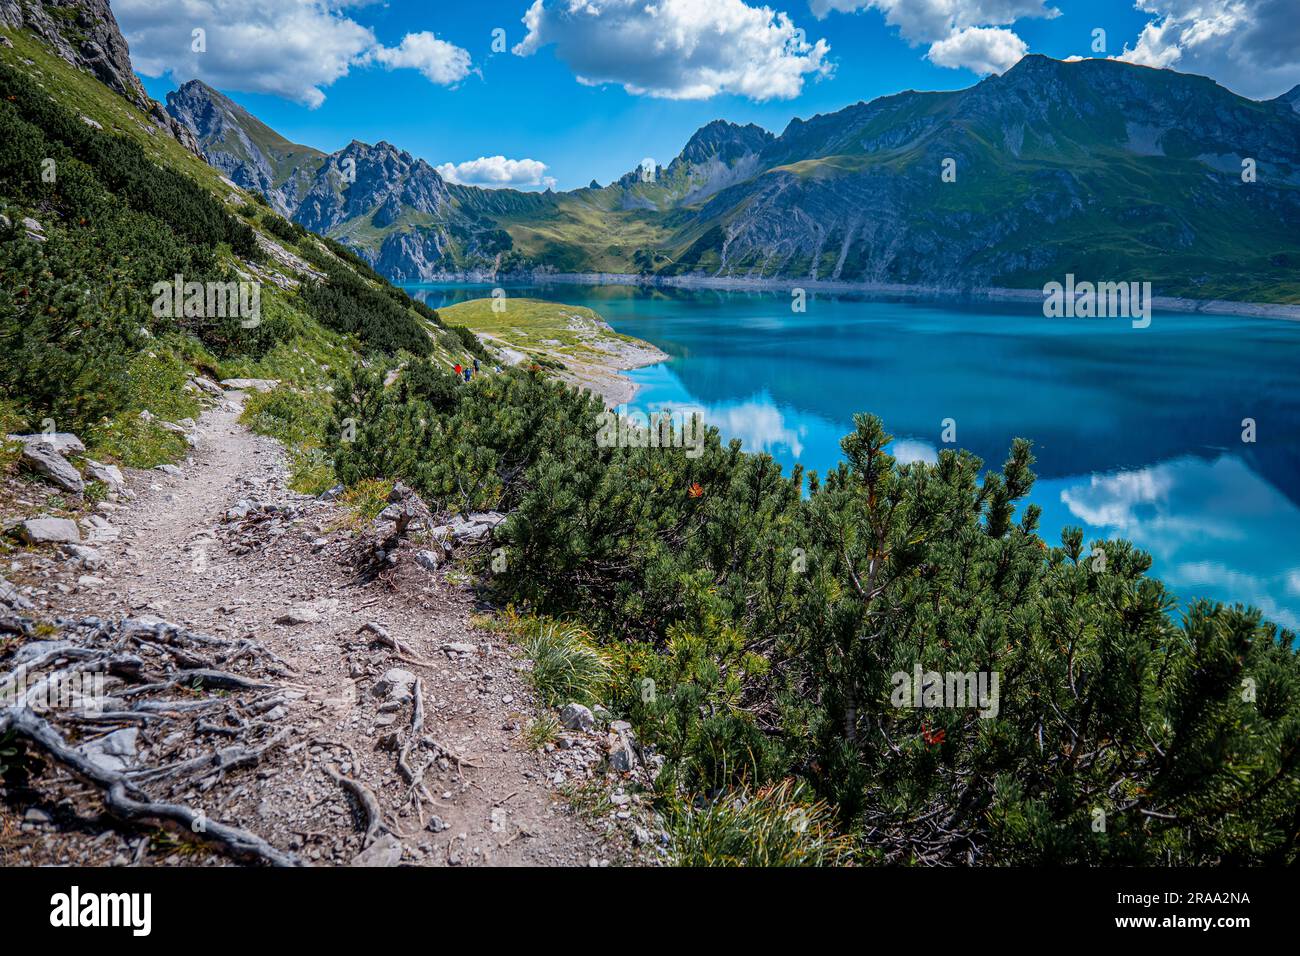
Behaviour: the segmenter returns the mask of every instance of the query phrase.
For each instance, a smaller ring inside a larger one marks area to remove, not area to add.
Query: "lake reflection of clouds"
[[[656,403],[655,410],[688,414],[699,412],[706,423],[719,429],[724,439],[739,438],[746,450],[798,456],[803,452],[803,440],[807,431],[806,426],[791,427],[787,424],[785,414],[766,396],[758,396],[748,401],[705,406],[672,402]]]
[[[1201,595],[1214,599],[1255,605],[1270,619],[1292,629],[1300,626],[1296,597],[1300,595],[1300,568],[1264,574],[1265,556],[1289,553],[1300,536],[1300,509],[1237,458],[1225,455],[1211,461],[1189,456],[1138,470],[1042,483],[1059,487],[1059,499],[1072,519],[1093,533],[1125,538],[1153,555],[1162,569],[1160,575],[1181,600]]]
[[[901,439],[893,442],[889,449],[890,454],[896,459],[899,464],[909,464],[915,462],[922,462],[928,464],[938,464],[938,453],[934,445],[922,441],[910,439]]]

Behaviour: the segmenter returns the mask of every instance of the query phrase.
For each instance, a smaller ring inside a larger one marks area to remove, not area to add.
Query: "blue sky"
[[[667,164],[696,129],[715,118],[757,123],[779,134],[793,116],[806,117],[905,89],[951,89],[969,86],[991,69],[1002,70],[1024,51],[1059,57],[1093,55],[1094,28],[1106,30],[1106,53],[1208,74],[1249,96],[1276,95],[1300,80],[1295,27],[1273,43],[1289,0],[1245,0],[1246,9],[1213,49],[1195,38],[1205,33],[1189,6],[1214,7],[1215,0],[1194,5],[1177,0],[1126,0],[769,0],[766,10],[758,0],[660,0],[657,15],[644,0],[592,0],[584,14],[568,11],[569,0],[543,0],[523,23],[535,0],[477,0],[473,3],[353,0],[112,0],[148,92],[159,99],[194,75],[220,89],[289,139],[332,152],[354,139],[391,142],[438,166],[497,156],[533,164],[466,166],[451,175],[484,185],[490,176],[524,188],[576,188],[595,178],[605,184],[650,157]],[[195,28],[205,29],[203,51],[192,51]]]

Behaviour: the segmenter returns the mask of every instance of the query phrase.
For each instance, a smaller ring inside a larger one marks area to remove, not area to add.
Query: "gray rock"
[[[84,493],[84,482],[76,469],[49,444],[33,442],[24,444],[22,455],[22,463],[29,470],[41,476],[62,489],[80,495]]]
[[[105,560],[101,552],[89,547],[78,544],[66,544],[60,549],[72,559],[77,561],[84,569],[94,571],[103,567]]]
[[[436,539],[440,539],[471,543],[487,539],[497,525],[504,521],[506,516],[496,512],[471,513],[467,518],[459,518],[448,524],[432,528],[431,533]]]
[[[390,867],[397,866],[401,859],[403,848],[399,839],[391,834],[383,834],[371,846],[361,852],[351,861],[350,866],[357,867]]]
[[[270,391],[280,384],[278,380],[265,379],[239,378],[223,379],[220,384],[227,389],[241,391],[249,390],[264,391]]]
[[[88,543],[107,543],[115,540],[119,537],[120,531],[114,525],[98,514],[94,514],[83,518],[81,522],[81,527],[86,533]]]
[[[6,436],[9,440],[21,442],[25,444],[44,444],[52,446],[55,451],[65,456],[71,453],[83,454],[86,450],[83,442],[74,434],[65,432],[42,433],[11,435]]]
[[[119,772],[126,769],[137,755],[138,728],[132,727],[115,731],[103,737],[86,743],[77,748],[83,754],[93,763],[107,770]]]
[[[52,818],[50,814],[38,808],[33,807],[28,809],[24,814],[23,818],[24,822],[33,823],[47,823],[51,822]]]
[[[290,609],[275,621],[279,624],[293,626],[318,623],[322,617],[316,609],[304,606],[297,606]]]
[[[323,492],[318,496],[318,500],[323,501],[333,501],[341,495],[345,489],[343,485],[339,484]]]
[[[410,696],[410,689],[416,681],[416,674],[402,668],[390,668],[374,686],[373,693],[377,696],[387,696],[393,699],[403,699]]]
[[[126,481],[124,475],[117,466],[98,462],[90,459],[85,460],[86,477],[100,482],[114,492],[122,492],[126,487]]]
[[[567,704],[560,712],[560,721],[567,730],[590,731],[595,727],[595,719],[590,709],[576,702]]]
[[[236,502],[235,506],[225,512],[225,521],[230,522],[242,520],[247,517],[256,510],[256,505],[252,502],[246,499],[241,499]]]
[[[613,721],[610,726],[610,731],[607,741],[610,768],[617,772],[631,772],[638,764],[635,737],[627,721]]]
[[[167,463],[156,466],[156,470],[173,477],[183,477],[183,472],[177,465]]]
[[[0,576],[0,604],[6,605],[13,610],[29,610],[33,604],[28,600],[9,582]],[[20,650],[32,645],[24,645]]]
[[[440,650],[449,653],[462,654],[469,655],[477,653],[479,649],[477,645],[463,642],[449,642],[440,645]]]
[[[418,551],[415,556],[417,564],[429,571],[436,571],[443,561],[443,555],[439,552],[425,549]]]
[[[75,523],[68,518],[40,517],[25,520],[20,527],[20,537],[29,544],[50,544],[79,543],[82,539]]]
[[[204,376],[193,376],[190,381],[196,386],[206,392],[216,397],[220,398],[224,397],[224,391],[218,383]]]

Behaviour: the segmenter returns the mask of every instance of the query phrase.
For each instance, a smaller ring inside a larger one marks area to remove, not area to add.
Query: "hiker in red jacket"
[[[462,376],[462,365],[459,363],[457,363],[454,368],[455,368],[455,373],[458,378]]]

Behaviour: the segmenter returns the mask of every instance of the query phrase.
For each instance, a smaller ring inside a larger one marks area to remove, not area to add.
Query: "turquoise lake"
[[[876,413],[896,439],[891,453],[903,460],[936,460],[946,419],[955,421],[956,443],[999,467],[1014,436],[1033,441],[1038,479],[1030,499],[1042,508],[1041,535],[1054,544],[1064,526],[1082,526],[1086,539],[1124,536],[1154,556],[1154,572],[1184,601],[1199,597],[1252,604],[1285,628],[1300,629],[1300,322],[1155,311],[1150,327],[1135,330],[1126,319],[1047,319],[1036,305],[965,305],[809,295],[805,313],[793,312],[790,295],[558,284],[507,288],[508,293],[591,307],[619,331],[652,342],[671,357],[667,362],[626,373],[640,388],[631,406],[646,412],[692,408],[745,448],[823,472],[841,459],[839,444],[858,410]],[[408,291],[435,307],[490,294],[487,286],[411,286]],[[1255,420],[1256,441],[1243,441],[1243,419]]]

